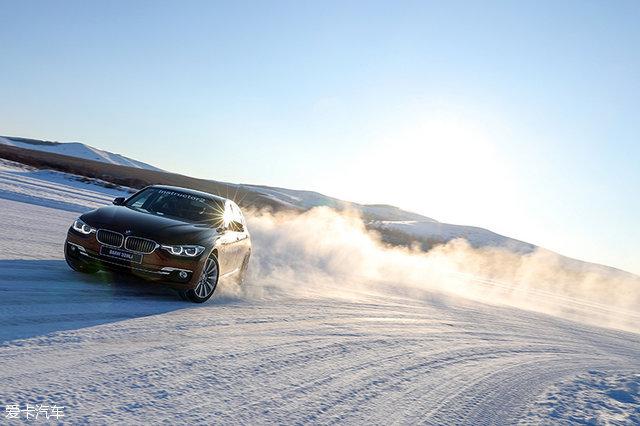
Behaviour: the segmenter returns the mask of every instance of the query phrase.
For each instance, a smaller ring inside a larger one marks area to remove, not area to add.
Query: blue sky
[[[573,256],[640,272],[640,25],[640,3],[634,1],[362,2],[215,2],[209,1],[5,2],[2,7],[3,23],[0,27],[0,92],[0,134],[66,141],[80,141],[175,171],[205,178],[315,190],[352,201],[393,204],[448,222],[481,226]]]

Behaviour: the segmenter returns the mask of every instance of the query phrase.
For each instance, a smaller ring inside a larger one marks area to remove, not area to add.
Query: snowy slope
[[[270,196],[274,199],[293,206],[305,208],[305,209],[320,206],[326,206],[339,209],[347,208],[351,203],[330,197],[324,195],[313,191],[294,190],[282,188],[254,185],[241,184],[242,187]]]
[[[440,242],[447,242],[458,238],[462,238],[468,241],[472,246],[477,247],[489,246],[494,247],[500,247],[508,249],[518,253],[529,253],[535,250],[537,246],[503,236],[482,228],[450,224],[431,221],[414,221],[376,221],[371,224],[372,227],[383,230],[388,229],[401,232],[419,239],[432,240]]]
[[[68,424],[271,424],[276,423],[415,424],[637,424],[640,420],[640,335],[594,327],[512,307],[486,304],[429,288],[411,288],[403,275],[387,276],[373,285],[371,277],[348,273],[345,264],[363,262],[355,252],[349,262],[335,262],[342,256],[321,237],[307,248],[296,232],[282,233],[260,218],[249,217],[255,252],[248,286],[238,289],[226,282],[212,301],[203,305],[185,304],[164,288],[105,273],[90,277],[69,271],[61,256],[65,231],[79,210],[91,208],[123,192],[88,184],[60,174],[44,174],[5,163],[0,173],[0,295],[0,407],[10,404],[55,404],[63,407]],[[588,315],[595,307],[565,296],[562,303]],[[394,263],[405,262],[400,251],[386,251]],[[491,291],[495,283],[478,280],[470,283]],[[462,285],[455,274],[444,278],[453,288]],[[416,280],[430,280],[429,276],[418,274]]]
[[[437,221],[419,214],[403,210],[395,206],[380,204],[370,204],[368,205],[361,205],[361,209],[365,216],[371,220],[405,221],[419,221],[437,223]]]
[[[305,209],[322,206],[333,208],[340,210],[351,210],[360,212],[367,218],[373,220],[401,220],[405,221],[412,220],[428,221],[435,222],[434,220],[416,213],[409,212],[390,205],[366,205],[350,202],[327,196],[318,192],[310,191],[296,190],[265,186],[240,184],[241,187],[263,194],[285,204]]]
[[[132,191],[128,188],[119,188],[100,181],[92,180],[82,177],[54,171],[34,169],[14,162],[0,159],[0,198],[18,201],[75,212],[82,212],[108,204],[117,196],[127,196]]]
[[[79,142],[71,142],[65,143],[44,141],[24,138],[5,136],[0,136],[0,145],[10,145],[26,149],[42,151],[108,163],[152,170],[162,170],[148,164],[117,154],[95,148]]]

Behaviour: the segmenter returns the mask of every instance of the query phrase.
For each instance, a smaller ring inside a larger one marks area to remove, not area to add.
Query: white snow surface
[[[0,374],[0,409],[8,404],[54,404],[65,407],[63,423],[74,424],[358,424],[618,424],[640,424],[640,335],[601,328],[510,307],[485,304],[440,292],[403,290],[391,276],[374,288],[365,282],[346,288],[339,281],[320,286],[294,261],[303,255],[295,252],[275,260],[271,254],[285,247],[277,230],[255,223],[253,227],[254,255],[250,280],[241,290],[223,282],[218,294],[207,304],[195,305],[180,301],[166,288],[107,273],[88,276],[70,271],[62,258],[62,245],[67,228],[82,209],[94,208],[125,192],[103,188],[57,173],[33,171],[4,162],[0,171]]]
[[[132,167],[154,170],[161,170],[161,169],[140,161],[138,161],[122,155],[109,152],[78,142],[52,142],[5,136],[0,136],[0,145],[9,145],[31,150],[41,151],[64,155],[107,163]]]
[[[634,373],[621,373],[609,374],[596,370],[592,370],[586,373],[566,379],[547,389],[544,393],[532,406],[527,416],[522,420],[521,424],[546,424],[552,419],[557,422],[594,425],[603,424],[640,425],[640,374]],[[584,411],[584,407],[590,408]]]
[[[81,213],[91,209],[100,207],[112,201],[115,197],[128,195],[132,191],[128,188],[109,188],[105,186],[114,186],[101,181],[55,171],[36,169],[0,158],[0,198],[18,201]]]

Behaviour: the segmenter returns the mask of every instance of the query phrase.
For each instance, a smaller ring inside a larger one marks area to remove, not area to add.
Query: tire
[[[236,280],[236,284],[238,285],[242,285],[245,281],[250,257],[250,253],[249,253],[245,255],[241,267]]]
[[[182,293],[187,299],[195,303],[205,303],[213,294],[217,287],[219,276],[219,267],[217,259],[215,255],[211,255],[206,261],[202,271],[202,273],[195,288],[188,290]]]
[[[67,245],[65,243],[65,258],[66,262],[71,269],[78,272],[89,274],[93,274],[99,271],[99,267],[96,265],[84,262],[78,259],[69,256],[67,249]]]

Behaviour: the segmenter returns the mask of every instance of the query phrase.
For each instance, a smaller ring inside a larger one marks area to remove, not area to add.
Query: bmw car
[[[100,270],[112,270],[123,271],[145,279],[169,285],[177,290],[183,298],[200,304],[211,297],[221,279],[232,279],[240,284],[244,280],[251,252],[251,243],[244,216],[238,206],[231,200],[207,193],[178,187],[154,185],[145,188],[127,198],[119,197],[113,200],[113,204],[85,213],[76,219],[68,230],[65,246],[65,257],[68,264],[73,270],[85,273],[94,273]]]

